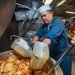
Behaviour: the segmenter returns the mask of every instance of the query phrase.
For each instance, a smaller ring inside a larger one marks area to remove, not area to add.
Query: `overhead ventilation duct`
[[[45,2],[43,3],[47,4],[51,4],[53,0],[45,0]]]
[[[33,0],[32,3],[32,9],[34,10],[38,10],[39,7],[42,6],[43,2],[40,0]]]

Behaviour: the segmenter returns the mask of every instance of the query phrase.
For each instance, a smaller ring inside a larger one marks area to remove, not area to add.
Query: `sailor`
[[[44,37],[44,38],[42,42],[44,42],[48,44],[49,45],[50,53],[50,57],[51,57],[57,61],[62,55],[66,50],[66,49],[68,46],[68,42],[66,34],[65,27],[63,26],[65,26],[62,21],[62,20],[58,18],[54,18],[53,15],[52,9],[50,5],[44,5],[42,6],[38,9],[38,10],[42,19],[44,23],[39,29],[33,38],[31,45],[32,49],[33,48],[36,41],[40,40],[40,38]],[[60,64],[60,66],[62,70],[64,75],[71,75],[72,60],[72,56],[70,52],[69,52],[67,56],[65,58]]]

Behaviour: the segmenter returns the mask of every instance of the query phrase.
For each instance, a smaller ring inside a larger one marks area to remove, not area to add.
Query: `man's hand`
[[[34,43],[31,43],[30,46],[32,49],[33,51]]]
[[[48,44],[49,46],[51,44],[51,40],[47,38],[46,38],[42,41]]]

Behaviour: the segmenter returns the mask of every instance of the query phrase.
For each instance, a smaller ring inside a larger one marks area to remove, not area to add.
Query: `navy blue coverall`
[[[65,51],[64,47],[65,48],[68,47],[68,42],[66,34],[65,27],[62,21],[63,20],[61,20],[57,18],[53,18],[50,24],[50,28],[48,31],[48,25],[44,24],[41,26],[35,35],[36,36],[40,39],[41,37],[48,38],[51,40],[51,43],[49,47],[50,49],[50,57],[51,57],[57,61],[60,57]],[[72,61],[72,57],[71,53],[68,53],[68,54],[65,58],[60,64],[60,66],[64,74],[65,75],[71,75],[71,71]]]

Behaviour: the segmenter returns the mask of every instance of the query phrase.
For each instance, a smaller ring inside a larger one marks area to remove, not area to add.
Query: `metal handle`
[[[11,41],[13,37],[16,38],[22,38],[19,36],[15,35],[11,35],[10,38]]]

